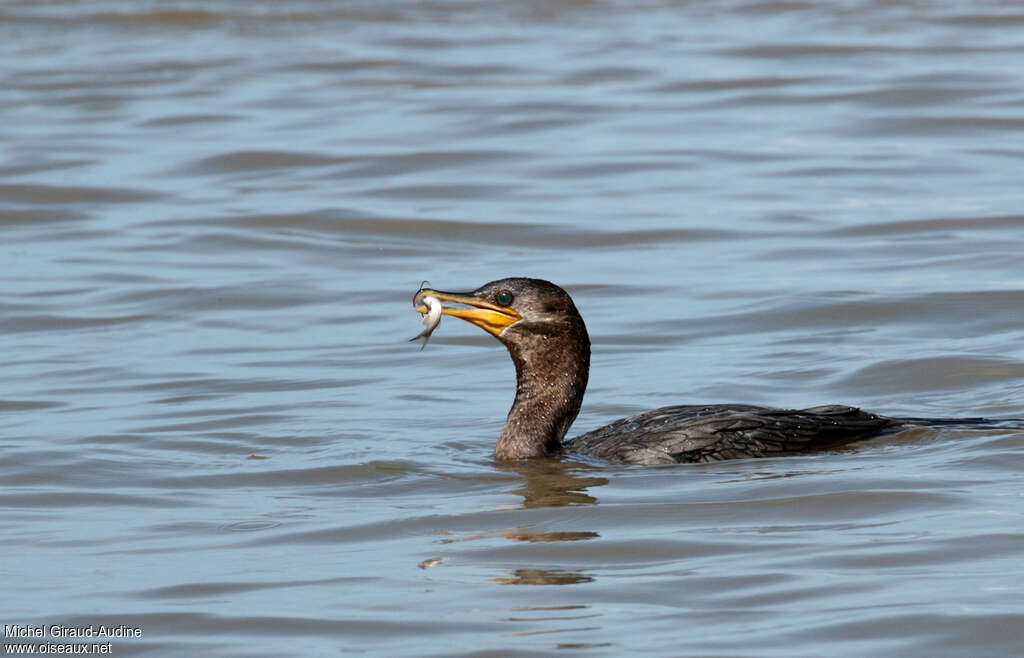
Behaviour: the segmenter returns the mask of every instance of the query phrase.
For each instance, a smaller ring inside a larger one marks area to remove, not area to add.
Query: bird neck
[[[548,456],[560,453],[562,440],[580,410],[589,375],[590,345],[586,330],[582,325],[567,333],[532,333],[520,339],[506,343],[516,368],[517,380],[516,396],[495,450],[497,459],[519,459]]]

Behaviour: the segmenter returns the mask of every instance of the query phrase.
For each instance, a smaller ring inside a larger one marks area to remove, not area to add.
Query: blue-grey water
[[[553,279],[573,294],[594,339],[591,385],[574,432],[665,404],[735,402],[796,407],[845,402],[890,415],[1024,417],[1024,5],[1018,2],[799,2],[769,0],[693,3],[557,0],[549,2],[10,1],[0,10],[0,624],[45,628],[35,645],[86,642],[52,636],[50,627],[126,626],[142,635],[110,641],[116,656],[880,656],[1010,656],[1024,647],[1024,431],[1010,428],[914,430],[814,455],[653,468],[570,461],[497,464],[491,452],[513,394],[513,368],[501,344],[469,324],[446,318],[425,351],[406,341],[422,329],[410,298],[424,278],[440,289],[466,289],[511,274]]]

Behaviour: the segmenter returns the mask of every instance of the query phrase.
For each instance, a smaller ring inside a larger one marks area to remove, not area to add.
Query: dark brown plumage
[[[785,455],[809,449],[838,445],[900,427],[901,421],[868,413],[854,407],[835,405],[821,406],[803,410],[787,410],[744,405],[721,404],[704,406],[690,405],[665,407],[626,418],[569,440],[564,445],[565,451],[596,456],[614,461],[645,464],[718,461],[728,459]]]
[[[585,324],[569,295],[557,285],[540,279],[508,278],[488,283],[472,292],[452,293],[423,289],[414,296],[414,306],[423,314],[428,310],[420,301],[427,295],[462,306],[443,306],[443,314],[463,318],[491,333],[506,346],[516,367],[517,387],[515,399],[494,451],[498,459],[521,459],[571,453],[636,464],[718,461],[728,459],[785,455],[816,448],[833,446],[911,425],[981,421],[985,419],[938,420],[886,418],[847,406],[821,406],[798,411],[734,404],[669,406],[638,414],[563,442],[563,438],[579,412],[588,379],[591,347]]]

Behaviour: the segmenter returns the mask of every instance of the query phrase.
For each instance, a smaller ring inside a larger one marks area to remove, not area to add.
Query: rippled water
[[[1018,654],[1024,637],[1024,434],[1008,428],[917,430],[815,455],[660,468],[565,462],[498,464],[490,454],[512,396],[513,370],[501,345],[469,325],[448,319],[423,353],[406,340],[421,328],[409,302],[421,279],[455,290],[513,274],[551,278],[573,293],[595,340],[591,385],[576,432],[658,405],[731,401],[792,407],[838,402],[895,415],[1024,417],[1024,194],[1024,7],[1018,3],[588,2],[7,2],[0,6],[0,351],[4,364],[0,393],[0,619],[4,624],[127,625],[143,636],[113,641],[113,655],[455,655],[1002,656]]]

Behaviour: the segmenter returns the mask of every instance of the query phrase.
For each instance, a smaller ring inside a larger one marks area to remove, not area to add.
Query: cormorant
[[[913,425],[965,424],[974,421],[992,423],[983,419],[903,419],[880,416],[849,406],[832,405],[793,410],[734,404],[668,406],[631,416],[563,442],[564,436],[580,410],[588,379],[590,360],[590,342],[586,327],[571,297],[562,288],[548,281],[530,278],[506,278],[488,283],[471,292],[454,293],[421,288],[412,300],[417,311],[424,314],[429,312],[426,296],[461,306],[443,306],[441,314],[460,318],[484,329],[505,345],[515,365],[517,380],[516,396],[494,451],[500,461],[570,454],[587,455],[613,461],[636,464],[700,462],[791,454],[810,449],[837,445]]]

